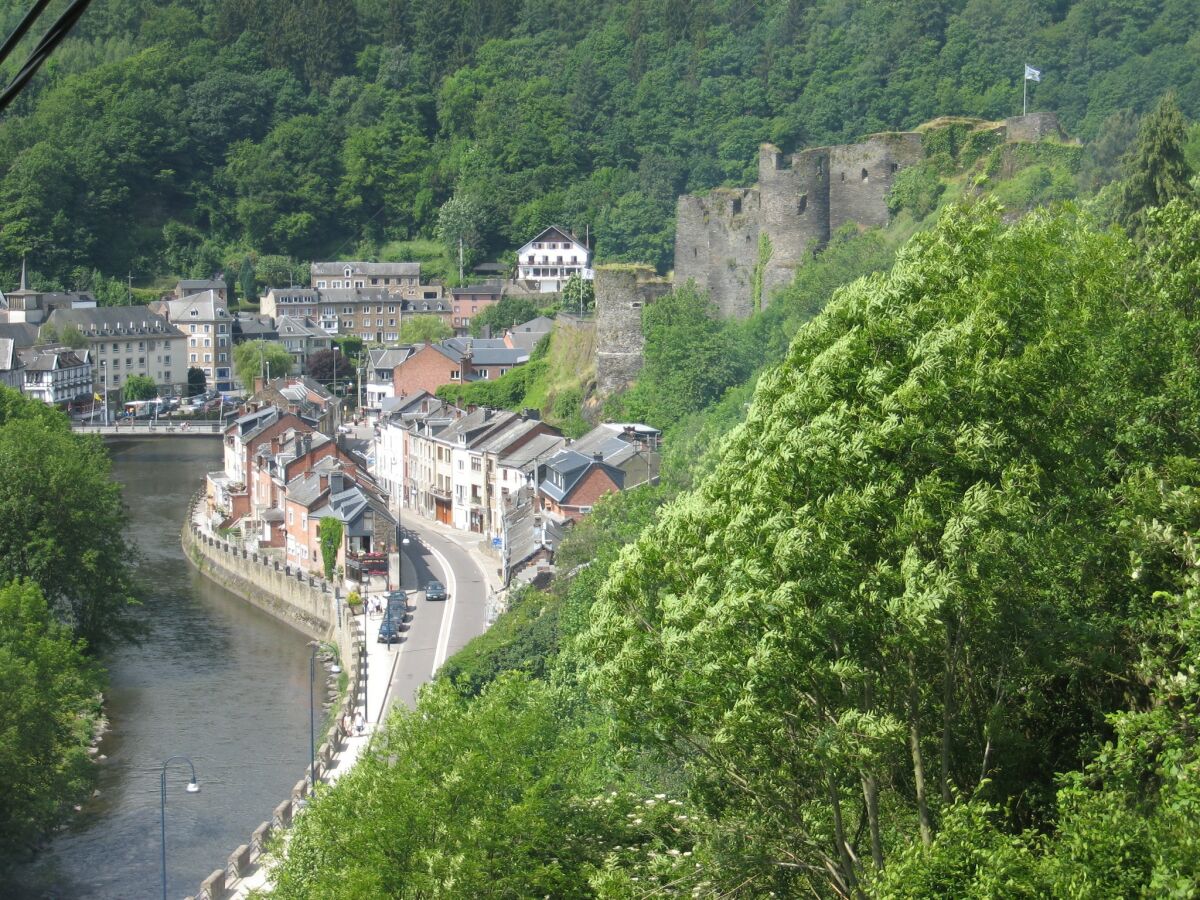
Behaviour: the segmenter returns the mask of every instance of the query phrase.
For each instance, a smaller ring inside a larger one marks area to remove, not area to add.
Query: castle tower
[[[787,157],[771,144],[762,144],[759,157],[759,189],[761,196],[761,228],[770,241],[770,255],[763,273],[763,306],[767,305],[772,291],[790,283],[798,266],[829,240],[829,152],[827,148],[815,148]]]
[[[673,285],[657,276],[650,266],[613,264],[598,266],[595,271],[597,391],[600,396],[607,396],[628,388],[636,379],[644,363],[644,336],[641,313],[645,307],[670,291]]]

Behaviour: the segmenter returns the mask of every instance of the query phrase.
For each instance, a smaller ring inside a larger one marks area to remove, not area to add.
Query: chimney
[[[595,452],[592,454],[592,458],[595,463],[600,464],[604,462],[604,458],[602,452]]]
[[[491,332],[491,325],[484,325],[481,330],[481,337],[484,339],[490,339],[492,335]]]
[[[331,493],[335,494],[340,493],[345,489],[345,477],[343,473],[339,471],[333,472],[329,475],[329,485]]]
[[[485,407],[482,410],[482,418],[485,422],[490,420],[493,412],[491,408]]]
[[[541,421],[540,410],[535,408],[523,408],[521,414],[525,419],[533,421]]]

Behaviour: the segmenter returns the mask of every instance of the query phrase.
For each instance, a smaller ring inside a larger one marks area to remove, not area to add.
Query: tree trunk
[[[951,802],[950,767],[953,722],[955,715],[954,676],[958,646],[958,639],[957,635],[952,639],[949,625],[946,631],[946,648],[943,677],[943,717],[941,741],[939,781],[942,803],[948,806]]]
[[[853,892],[857,883],[854,861],[846,838],[839,797],[837,791],[832,768],[827,775],[827,788],[832,809],[835,838],[842,869],[847,887]]]
[[[869,828],[872,858],[876,870],[881,871],[884,864],[884,859],[880,834],[878,785],[874,775],[864,773],[862,777],[862,783]]]
[[[919,720],[919,692],[916,676],[915,660],[910,653],[909,662],[910,688],[909,693],[909,738],[913,767],[915,788],[922,842],[927,848],[932,842],[932,829],[927,797],[923,759],[920,743],[921,739]]]

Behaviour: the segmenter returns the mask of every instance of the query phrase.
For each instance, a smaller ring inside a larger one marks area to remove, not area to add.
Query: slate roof
[[[183,332],[168,322],[165,317],[152,311],[147,305],[87,308],[55,309],[46,321],[57,329],[64,325],[76,325],[85,337],[94,338],[129,335],[172,338],[183,337]]]
[[[0,371],[6,372],[22,368],[24,364],[21,360],[16,351],[16,346],[13,338],[0,338]]]
[[[368,367],[373,375],[375,370],[386,369],[393,369],[404,361],[416,351],[412,345],[402,345],[395,347],[373,349],[368,351]]]
[[[352,269],[352,276],[359,275],[379,277],[420,276],[421,264],[417,262],[381,263],[357,261],[339,261],[337,262],[313,262],[310,267],[311,274],[315,277],[345,277],[345,267],[349,265]]]
[[[598,461],[573,449],[565,449],[546,462],[547,476],[538,488],[540,492],[558,503],[565,503],[587,472],[594,467],[602,467],[620,490],[624,485],[624,473],[611,465]],[[553,477],[553,473],[561,476],[562,486],[558,486]]]
[[[37,343],[39,331],[39,326],[31,323],[0,323],[0,338],[12,340],[16,348],[21,349],[31,347]]]
[[[27,371],[52,371],[83,367],[89,365],[87,359],[79,356],[78,352],[70,348],[44,346],[30,348],[20,352],[20,357]]]
[[[517,325],[509,330],[513,333],[529,333],[546,334],[553,330],[554,324],[554,320],[545,316],[539,316],[526,322]]]
[[[235,338],[239,337],[244,340],[265,339],[273,339],[277,337],[278,333],[269,316],[261,316],[250,313],[237,313],[234,319],[232,330]]]
[[[164,301],[161,305],[169,321],[175,324],[190,321],[214,321],[231,318],[226,304],[212,289],[203,292],[190,295],[178,300]]]
[[[299,337],[319,339],[327,339],[331,336],[309,317],[296,317],[285,315],[279,317],[276,321],[276,327],[280,337]]]
[[[190,294],[213,290],[223,291],[227,289],[226,283],[220,279],[181,279],[177,284],[177,290],[182,290]]]
[[[549,516],[541,516],[541,525],[535,524],[536,509],[531,488],[522,488],[517,493],[515,507],[505,515],[505,552],[507,567],[511,577],[512,573],[542,549],[553,549],[560,545],[565,528]]]
[[[524,244],[521,249],[523,250],[534,243],[543,241],[545,239],[553,241],[571,241],[583,248],[585,243],[579,240],[575,235],[565,228],[553,225],[546,228]]]
[[[557,451],[565,446],[566,442],[564,438],[558,435],[542,434],[535,436],[519,447],[501,457],[498,464],[504,467],[522,469],[527,466],[538,461],[548,459]]]
[[[456,297],[466,295],[474,295],[485,294],[499,297],[503,293],[503,288],[502,284],[484,283],[482,284],[471,285],[451,289],[451,294]]]

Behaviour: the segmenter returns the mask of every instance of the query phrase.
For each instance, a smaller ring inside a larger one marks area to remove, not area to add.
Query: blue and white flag
[[[1024,70],[1024,78],[1028,81],[1040,82],[1041,78],[1041,71],[1025,63]]]

